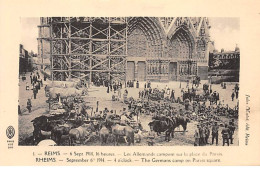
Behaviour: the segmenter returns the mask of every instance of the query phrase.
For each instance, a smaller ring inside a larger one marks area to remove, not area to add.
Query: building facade
[[[45,63],[50,65],[53,80],[67,80],[73,78],[84,78],[92,81],[98,78],[106,78],[109,80],[133,80],[146,81],[146,80],[163,82],[181,80],[185,80],[193,76],[198,76],[202,79],[208,79],[208,62],[210,46],[211,45],[209,33],[210,26],[208,18],[204,17],[129,17],[125,18],[121,17],[102,17],[98,18],[84,17],[73,18],[73,17],[61,18],[41,18],[41,25],[39,25],[38,51],[39,55]]]
[[[237,45],[234,51],[224,51],[224,49],[223,49],[219,52],[215,50],[209,54],[209,77],[211,77],[212,81],[212,83],[231,82],[239,82],[240,62],[240,50]]]
[[[32,71],[33,67],[33,64],[32,59],[33,55],[26,50],[22,44],[20,44],[19,49],[19,74],[21,74]]]

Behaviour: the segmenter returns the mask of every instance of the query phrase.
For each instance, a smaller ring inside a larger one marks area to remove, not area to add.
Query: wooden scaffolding
[[[114,80],[116,81],[125,80],[126,68],[127,44],[127,18],[123,17],[53,17],[49,18],[41,18],[41,24],[39,27],[42,31],[42,32],[48,28],[49,33],[40,33],[38,40],[42,49],[44,49],[42,41],[48,41],[50,57],[51,80],[60,81],[72,80],[73,78],[90,80],[88,81],[92,82],[96,79],[104,78],[102,80]]]

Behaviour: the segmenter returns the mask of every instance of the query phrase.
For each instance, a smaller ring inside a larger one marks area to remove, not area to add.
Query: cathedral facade
[[[41,18],[41,24],[39,25],[38,52],[43,61],[43,65],[49,66],[51,74],[52,80],[58,80],[62,81],[74,78],[85,79],[91,81],[100,79],[107,80],[125,80],[152,81],[165,82],[189,79],[194,76],[198,76],[203,80],[208,79],[208,64],[209,52],[211,44],[209,33],[210,26],[208,18],[204,17],[53,17],[49,18]]]
[[[133,17],[128,20],[127,58],[127,65],[126,80],[137,80],[142,81],[146,80],[155,81],[169,81],[184,80],[192,76],[198,76],[204,80],[208,78],[208,62],[210,46],[209,26],[209,22],[208,18],[202,17],[162,17],[158,18],[154,17]]]

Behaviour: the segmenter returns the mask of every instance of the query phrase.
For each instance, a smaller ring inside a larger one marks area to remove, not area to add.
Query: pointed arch
[[[148,50],[149,52],[148,56],[161,57],[163,56],[163,38],[164,40],[166,36],[165,35],[162,27],[160,26],[158,18],[150,17],[130,17],[128,21],[128,36],[131,36],[135,29],[139,29],[142,30],[142,34],[144,34],[146,38],[148,46]],[[128,47],[131,48],[131,46]]]
[[[186,26],[182,25],[183,26],[178,27],[173,33],[170,38],[170,45],[171,43],[170,50],[170,55],[171,57],[184,58],[190,58],[190,60],[193,56],[195,45],[195,40],[193,36],[189,30]],[[178,54],[173,50],[176,50],[177,47],[178,48],[177,51],[181,51],[183,52]]]

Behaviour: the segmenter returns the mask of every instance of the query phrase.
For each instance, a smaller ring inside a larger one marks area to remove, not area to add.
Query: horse
[[[167,117],[153,117],[153,121],[148,124],[149,126],[153,126],[154,131],[158,133],[157,134],[158,136],[161,132],[165,132],[165,141],[170,141],[170,136],[173,131],[174,131],[174,127],[175,125],[172,119],[171,119]]]
[[[109,136],[110,132],[108,128],[103,124],[101,124],[101,130],[100,128],[99,134],[101,141],[101,145],[108,143],[107,142],[107,140]]]
[[[53,140],[59,145],[60,145],[61,141],[61,137],[64,135],[68,135],[70,130],[73,126],[74,125],[66,123],[62,125],[57,125],[52,129],[51,134]]]
[[[91,122],[92,121],[94,129],[96,132],[97,134],[100,129],[101,129],[102,125],[101,123],[104,121],[103,117],[101,117],[100,115],[96,117],[90,117]]]
[[[80,141],[81,145],[82,144],[84,139],[93,131],[93,124],[91,123],[89,124],[83,124],[83,125],[76,128],[71,129],[69,132],[69,145],[73,145],[74,143],[74,141]],[[86,143],[86,140],[85,141]]]
[[[126,126],[122,126],[118,124],[115,123],[113,126],[111,126],[112,133],[115,138],[114,141],[114,145],[118,145],[118,141],[120,137],[124,137],[124,138],[126,142],[130,147],[131,143],[134,145],[134,129],[131,127],[127,125]]]
[[[174,122],[174,126],[171,135],[172,133],[172,138],[174,138],[174,132],[175,128],[180,126],[180,125],[182,126],[184,131],[183,130],[183,134],[185,134],[187,127],[188,122],[190,122],[189,118],[185,117],[181,117],[183,116],[179,117],[172,117],[172,121]]]
[[[44,135],[48,135],[45,137],[49,137],[49,134],[48,134],[53,128],[57,123],[59,123],[58,121],[54,120],[50,121],[48,117],[43,115],[44,116],[37,117],[33,120],[31,121],[33,124],[34,129],[33,134],[33,141],[34,143],[39,142],[43,137],[44,139]]]
[[[52,99],[56,100],[60,97],[62,99],[66,99],[68,97],[74,97],[81,96],[86,93],[86,89],[79,89],[71,87],[67,88],[65,88],[53,87],[49,89],[49,97]]]
[[[105,121],[106,125],[109,130],[111,130],[111,128],[115,123],[119,124],[120,122],[120,116],[119,115],[111,114],[109,115],[107,115]]]

